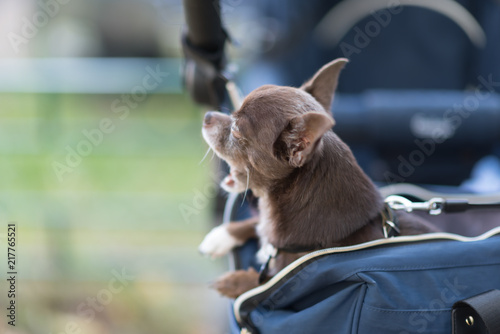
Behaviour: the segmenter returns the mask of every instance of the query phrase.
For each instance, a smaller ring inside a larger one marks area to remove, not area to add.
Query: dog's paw
[[[202,254],[207,255],[213,258],[220,257],[227,254],[234,248],[238,246],[241,246],[244,242],[232,236],[228,231],[225,225],[221,225],[211,230],[205,237],[199,247],[199,250]]]
[[[240,270],[232,272],[227,273],[218,279],[212,286],[215,289],[222,295],[231,298],[236,298],[247,291],[259,286],[259,273],[252,267],[246,271],[244,270]]]

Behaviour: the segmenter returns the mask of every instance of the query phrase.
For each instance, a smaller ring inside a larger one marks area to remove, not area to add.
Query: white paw
[[[199,250],[202,254],[207,255],[213,258],[220,257],[229,253],[234,247],[241,246],[243,242],[230,235],[227,230],[225,225],[221,225],[211,230],[205,237],[199,247]]]

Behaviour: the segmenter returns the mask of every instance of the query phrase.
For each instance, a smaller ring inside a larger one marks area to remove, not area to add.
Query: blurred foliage
[[[223,262],[212,263],[198,254],[197,246],[212,223],[211,207],[214,197],[206,196],[201,203],[194,203],[196,196],[213,183],[208,173],[214,162],[209,159],[199,164],[207,148],[200,135],[201,113],[184,95],[151,95],[122,120],[112,112],[111,104],[119,96],[91,95],[0,94],[2,104],[0,114],[0,215],[4,227],[9,222],[16,222],[18,227],[18,318],[16,327],[6,326],[5,316],[0,317],[1,333],[70,333],[72,328],[81,329],[81,333],[99,334],[104,333],[222,333],[225,325],[226,302],[208,288],[208,282],[214,279],[223,268]],[[83,132],[98,128],[102,118],[110,118],[115,126],[111,133],[103,134],[101,143],[92,146],[91,152],[59,180],[53,166],[55,161],[65,165],[69,147],[76,150],[79,144],[87,139]],[[135,278],[105,304],[99,304],[91,321],[81,309],[81,304],[107,290],[114,271],[130,274]],[[182,205],[195,209],[187,216],[179,209]],[[0,252],[6,259],[6,244],[3,239]],[[6,298],[0,298],[0,307],[4,309]]]

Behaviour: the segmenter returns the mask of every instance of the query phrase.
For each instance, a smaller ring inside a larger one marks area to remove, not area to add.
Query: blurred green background
[[[180,35],[184,22],[182,0],[5,0],[0,2],[0,257],[0,334],[46,334],[77,333],[86,334],[227,333],[228,302],[209,288],[209,284],[227,268],[227,259],[212,261],[201,256],[196,249],[206,233],[220,221],[214,214],[217,183],[213,175],[218,162],[210,156],[200,163],[208,148],[200,135],[204,108],[195,105],[183,91],[180,74],[182,58]],[[7,324],[8,283],[7,279],[7,224],[17,223],[17,318],[15,327]],[[156,89],[141,93],[148,70],[158,67],[169,74]],[[245,12],[238,2],[223,2],[225,22],[238,22],[237,13]],[[127,115],[118,110],[127,102],[114,103],[135,92],[139,102],[133,102]],[[95,132],[103,123],[112,124],[108,132]],[[95,143],[90,145],[85,133],[93,134]],[[71,150],[80,151],[79,157],[69,156]],[[248,29],[239,29],[249,37]]]
[[[117,96],[107,95],[1,94],[0,126],[0,210],[3,229],[6,233],[8,221],[17,223],[18,293],[17,327],[7,326],[5,314],[6,290],[1,291],[2,333],[65,333],[68,323],[73,323],[85,333],[222,333],[225,325],[226,302],[207,287],[224,267],[224,261],[213,262],[203,258],[197,253],[197,246],[213,222],[210,186],[214,181],[209,177],[210,159],[198,164],[207,150],[200,134],[201,113],[185,95],[152,94],[123,120],[110,113],[110,105]],[[110,117],[117,125],[74,170],[63,175],[63,180],[59,181],[52,165],[54,161],[64,163],[67,153],[66,146],[75,147],[85,138],[81,131],[95,129],[103,117]],[[111,294],[102,292],[114,276],[113,271],[134,277],[120,292]],[[88,298],[97,300],[95,316],[91,317],[86,310],[91,308]],[[5,234],[2,243],[2,272],[6,273]],[[206,194],[206,201],[193,202],[199,193]],[[192,208],[188,215],[182,213],[182,207]]]

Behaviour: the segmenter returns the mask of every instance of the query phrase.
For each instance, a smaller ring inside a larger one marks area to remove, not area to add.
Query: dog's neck
[[[266,236],[271,244],[279,248],[305,248],[316,249],[339,246],[360,242],[359,231],[364,229],[363,238],[371,239],[370,224],[378,218],[383,206],[383,200],[376,187],[360,168],[347,145],[340,140],[332,131],[324,135],[322,145],[309,162],[300,168],[295,169],[289,177],[275,182],[269,187],[262,198],[261,210],[268,219]]]

